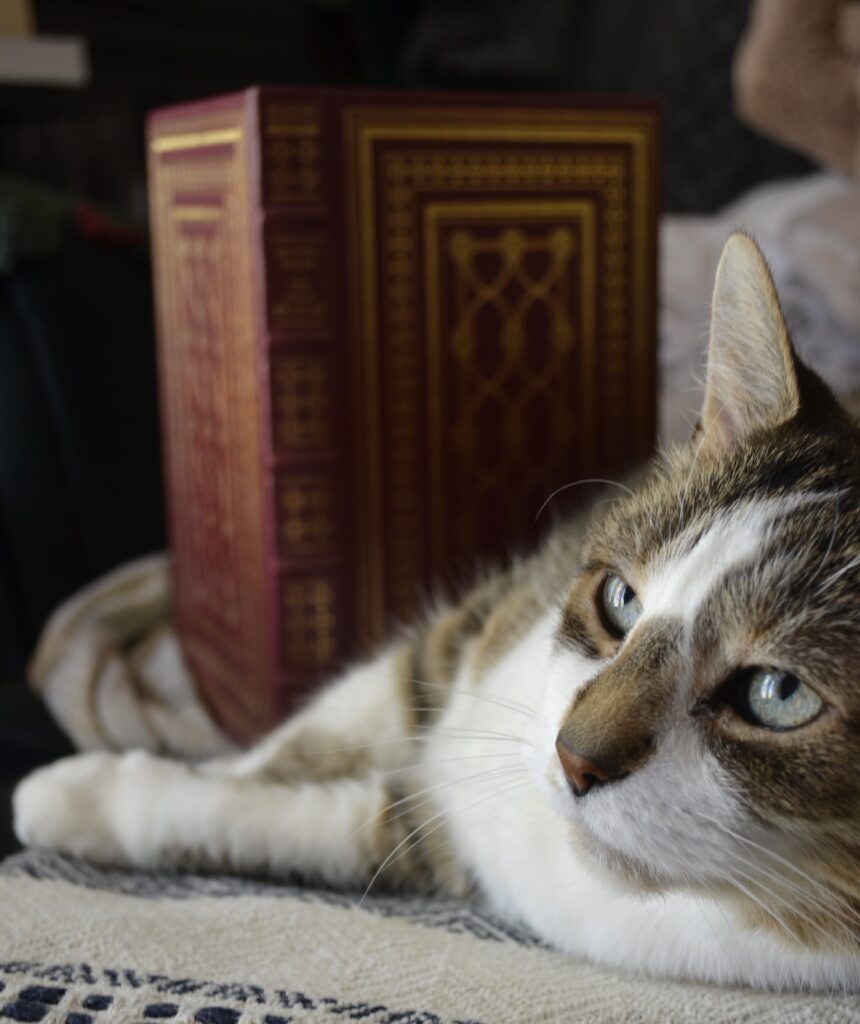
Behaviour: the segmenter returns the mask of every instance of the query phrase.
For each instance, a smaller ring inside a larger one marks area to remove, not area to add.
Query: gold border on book
[[[203,205],[199,206],[191,206],[171,207],[169,215],[172,220],[187,220],[214,221],[223,217],[223,211],[220,205]]]
[[[579,398],[584,410],[580,420],[589,432],[593,428],[595,311],[596,300],[595,277],[597,256],[595,202],[587,199],[513,199],[467,200],[428,203],[423,210],[424,267],[427,329],[426,360],[426,428],[429,441],[430,487],[430,532],[433,564],[443,564],[447,557],[445,529],[449,511],[445,506],[445,417],[442,372],[442,364],[447,354],[447,338],[443,336],[440,321],[442,286],[440,279],[440,247],[442,222],[447,220],[459,224],[492,223],[501,227],[507,221],[512,224],[543,221],[553,224],[575,221],[580,229],[580,266],[577,345],[582,358],[582,372],[579,384]],[[593,442],[588,436],[582,438],[584,448],[589,450]]]
[[[343,131],[345,159],[351,188],[346,197],[347,230],[351,271],[351,303],[357,343],[352,373],[354,406],[362,411],[363,432],[355,431],[355,461],[362,487],[356,506],[357,548],[363,555],[358,564],[356,598],[359,634],[364,641],[384,636],[386,613],[382,503],[382,454],[379,444],[379,413],[380,405],[375,297],[378,293],[375,183],[373,176],[373,149],[379,141],[496,141],[514,143],[610,143],[627,145],[633,152],[633,236],[631,270],[633,281],[632,352],[636,377],[649,366],[652,338],[649,287],[651,275],[649,238],[654,213],[649,168],[650,143],[654,141],[655,115],[650,111],[497,108],[357,107],[344,109]],[[634,402],[634,425],[639,429],[650,428],[648,395]],[[530,153],[520,150],[514,154],[521,164],[528,164]],[[431,169],[443,154],[438,149],[429,155]],[[470,154],[478,167],[483,154]]]
[[[356,495],[353,508],[354,530],[356,634],[361,646],[367,646],[379,640],[384,629],[385,614],[382,537],[372,524],[381,521],[381,468],[379,462],[380,429],[378,391],[378,368],[366,340],[376,336],[376,270],[373,256],[375,213],[375,197],[370,149],[362,141],[355,122],[358,111],[346,107],[343,118],[346,243],[348,263],[349,309],[354,321],[353,349],[350,361],[351,391],[353,402],[352,444]]]
[[[195,149],[232,144],[240,141],[243,137],[243,129],[238,128],[215,129],[207,131],[201,131],[159,135],[150,140],[150,149],[153,153],[158,154],[186,149]]]

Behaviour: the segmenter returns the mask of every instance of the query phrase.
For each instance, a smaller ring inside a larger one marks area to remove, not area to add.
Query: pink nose
[[[556,742],[556,749],[566,778],[571,788],[576,796],[584,796],[596,781],[607,781],[611,775],[593,761],[572,751],[566,744],[560,734]]]

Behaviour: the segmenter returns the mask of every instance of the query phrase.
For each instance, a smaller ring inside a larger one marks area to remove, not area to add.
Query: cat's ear
[[[702,445],[711,448],[732,449],[753,432],[774,427],[794,416],[801,406],[797,364],[771,275],[761,251],[748,235],[737,233],[730,236],[723,250],[716,274],[707,364],[706,392],[700,425]]]

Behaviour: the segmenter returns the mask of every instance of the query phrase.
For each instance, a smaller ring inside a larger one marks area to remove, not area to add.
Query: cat
[[[480,897],[498,913],[525,924],[551,945],[596,963],[663,977],[775,988],[860,991],[860,674],[856,662],[860,632],[860,429],[819,378],[795,356],[765,259],[749,236],[731,235],[717,267],[703,409],[691,441],[664,452],[614,498],[557,527],[537,554],[483,579],[457,603],[437,608],[373,659],[348,671],[251,751],[194,767],[141,753],[87,753],[39,770],[23,781],[14,795],[15,828],[21,841],[101,863],[148,869],[199,869],[295,878],[366,890],[380,881],[411,890]]]

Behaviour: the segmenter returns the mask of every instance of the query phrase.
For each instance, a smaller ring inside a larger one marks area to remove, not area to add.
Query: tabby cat
[[[563,950],[592,961],[656,975],[773,988],[860,989],[860,599],[860,430],[820,380],[796,358],[764,258],[749,237],[737,233],[727,243],[716,275],[704,407],[691,442],[666,452],[616,498],[596,504],[587,524],[577,519],[557,528],[537,555],[496,574],[324,690],[309,705],[248,753],[194,767],[140,753],[88,753],[35,772],[15,792],[15,824],[20,840],[105,864],[263,874],[364,889],[378,882],[479,898]]]

